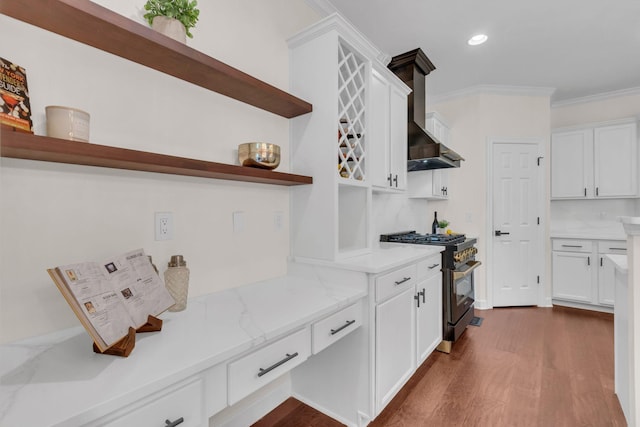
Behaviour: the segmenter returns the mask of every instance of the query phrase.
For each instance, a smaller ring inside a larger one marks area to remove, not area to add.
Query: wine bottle
[[[437,233],[438,223],[437,215],[437,211],[435,212],[434,213],[434,220],[432,224],[432,234],[436,234]]]

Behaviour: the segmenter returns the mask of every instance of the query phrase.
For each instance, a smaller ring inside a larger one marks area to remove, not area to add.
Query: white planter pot
[[[179,21],[173,18],[169,18],[162,16],[156,16],[153,20],[151,28],[167,36],[184,44],[186,44],[186,30],[183,24]]]

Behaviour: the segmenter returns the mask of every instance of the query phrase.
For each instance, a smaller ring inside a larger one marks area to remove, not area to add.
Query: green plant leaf
[[[194,28],[199,18],[199,11],[197,7],[197,1],[181,0],[147,0],[144,9],[148,12],[143,15],[150,26],[156,16],[163,16],[179,20],[185,27],[187,36],[191,38],[194,36],[190,33],[190,28]]]

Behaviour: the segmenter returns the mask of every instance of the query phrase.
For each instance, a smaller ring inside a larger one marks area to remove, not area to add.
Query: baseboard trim
[[[553,305],[556,305],[565,307],[581,309],[594,311],[606,313],[613,314],[613,308],[588,304],[576,303],[567,301],[557,300],[553,299]]]

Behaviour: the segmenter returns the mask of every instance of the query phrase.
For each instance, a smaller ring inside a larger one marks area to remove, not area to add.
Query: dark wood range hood
[[[425,129],[426,112],[425,101],[425,78],[435,67],[421,49],[419,48],[394,57],[387,67],[413,90],[408,97],[408,172],[414,171],[445,168],[460,167],[460,161],[465,160],[460,155],[446,146],[433,135]]]

